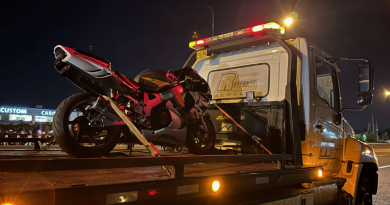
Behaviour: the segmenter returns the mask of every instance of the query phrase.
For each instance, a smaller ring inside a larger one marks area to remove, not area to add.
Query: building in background
[[[43,109],[41,108],[43,107],[38,105],[37,108],[16,107],[10,106],[0,106],[0,124],[8,124],[10,123],[15,124],[20,122],[21,121],[27,122],[34,123],[36,122],[41,124],[47,122],[51,122],[53,121],[53,117],[55,113],[55,110],[47,109]],[[72,112],[72,113],[69,120],[72,120],[83,113],[79,112]]]

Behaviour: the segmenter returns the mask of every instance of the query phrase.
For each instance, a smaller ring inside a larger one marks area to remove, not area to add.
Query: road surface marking
[[[389,154],[384,154],[382,155],[376,155],[379,156],[385,156]]]
[[[387,166],[380,166],[379,169],[385,168],[389,168],[390,166],[390,165],[385,165]]]

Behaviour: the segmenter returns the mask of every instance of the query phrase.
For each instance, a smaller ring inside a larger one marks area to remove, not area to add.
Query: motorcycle
[[[183,68],[175,71],[171,70],[167,71],[153,69],[140,72],[133,81],[120,72],[111,70],[111,63],[103,58],[81,50],[58,45],[54,48],[55,58],[54,68],[62,75],[85,92],[72,95],[67,98],[59,105],[53,118],[53,130],[55,139],[63,151],[74,157],[99,157],[108,155],[123,137],[133,143],[140,143],[137,139],[113,109],[109,102],[101,96],[108,96],[144,136],[147,140],[155,145],[178,147],[186,146],[191,153],[198,154],[209,154],[214,148],[216,138],[213,125],[207,112],[207,105],[211,98],[208,83],[191,68]],[[75,113],[80,113],[76,117]]]

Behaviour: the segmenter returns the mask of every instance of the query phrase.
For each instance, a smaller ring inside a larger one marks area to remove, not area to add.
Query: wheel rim
[[[361,191],[363,198],[362,204],[372,204],[372,196],[367,189],[367,187],[363,187],[362,189],[362,193]]]
[[[69,108],[66,116],[67,122],[68,127],[73,140],[81,146],[87,149],[98,149],[108,144],[111,139],[109,136],[109,133],[113,127],[93,127],[91,126],[87,117],[97,116],[99,113],[89,108],[90,104],[90,100],[84,100]],[[76,117],[71,115],[74,111],[83,113],[81,115]]]
[[[209,149],[213,146],[213,142],[214,134],[212,131],[213,129],[210,124],[210,123],[205,122],[205,123],[207,127],[207,132],[203,127],[201,120],[198,124],[197,128],[194,132],[194,140],[196,145],[200,148],[205,150]]]

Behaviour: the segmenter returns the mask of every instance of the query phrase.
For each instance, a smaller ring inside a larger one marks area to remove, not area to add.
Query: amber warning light
[[[322,177],[323,176],[323,172],[322,169],[319,169],[317,173],[318,177]]]
[[[365,151],[366,155],[370,155],[371,154],[371,150],[367,149]]]
[[[217,192],[219,190],[220,186],[220,185],[219,181],[213,181],[212,186],[212,190],[213,192]]]

